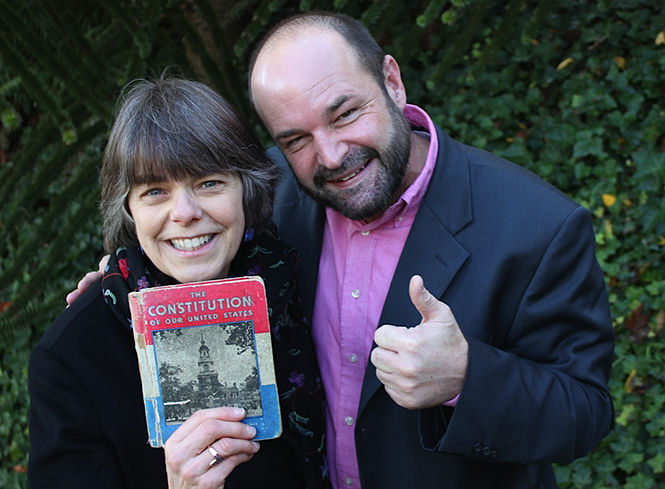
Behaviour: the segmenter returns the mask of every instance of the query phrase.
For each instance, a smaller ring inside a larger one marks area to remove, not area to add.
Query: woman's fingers
[[[250,459],[260,448],[259,443],[247,440],[243,440],[232,438],[221,438],[210,445],[201,453],[202,463],[209,468],[215,467],[224,464],[234,467],[243,462]]]
[[[166,462],[169,485],[169,489],[188,489],[192,488],[203,489],[222,489],[227,478],[237,466],[250,460],[259,448],[259,443],[248,440],[222,438],[205,449],[199,454],[193,457],[185,458],[177,458],[180,456],[166,452]]]
[[[165,446],[166,450],[175,445],[179,445],[179,450],[186,456],[193,456],[201,452],[216,440],[223,438],[232,438],[248,440],[256,435],[255,428],[240,422],[245,416],[245,410],[238,408],[222,407],[201,410],[197,411],[180,426],[168,439]]]
[[[211,487],[223,487],[224,481],[236,466],[249,460],[260,448],[259,443],[250,440],[256,435],[256,429],[241,422],[245,414],[244,410],[233,408],[215,408],[197,411],[170,436],[164,447],[170,488]]]

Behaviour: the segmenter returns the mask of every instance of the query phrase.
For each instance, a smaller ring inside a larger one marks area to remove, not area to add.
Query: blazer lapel
[[[453,236],[472,221],[472,212],[467,157],[462,145],[453,140],[437,128],[439,143],[439,152],[434,173],[403,250],[384,305],[379,326],[386,324],[411,327],[420,323],[421,317],[409,299],[408,287],[411,277],[416,274],[421,275],[428,290],[437,298],[441,298],[470,254]],[[377,378],[375,366],[369,360],[365,374],[358,411],[360,415],[371,398],[382,385]]]

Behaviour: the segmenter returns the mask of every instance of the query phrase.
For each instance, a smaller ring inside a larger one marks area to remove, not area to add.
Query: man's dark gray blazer
[[[412,412],[396,405],[381,386],[371,362],[367,367],[354,434],[363,489],[416,488],[556,488],[551,463],[567,463],[588,453],[611,428],[613,411],[607,384],[613,353],[614,338],[603,276],[595,257],[594,234],[589,212],[528,171],[481,150],[462,145],[438,130],[439,152],[433,176],[402,253],[377,327],[383,324],[414,326],[422,319],[408,297],[409,277],[420,273],[428,290],[451,308],[469,344],[469,362],[464,386],[456,408],[440,407]],[[278,190],[275,219],[283,239],[299,250],[301,257],[299,268],[300,293],[311,320],[325,215],[323,207],[313,202],[298,187],[289,169]],[[283,156],[274,149],[269,152],[280,165],[287,166]]]

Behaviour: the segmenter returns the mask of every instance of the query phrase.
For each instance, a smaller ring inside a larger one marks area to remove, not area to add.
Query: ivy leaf
[[[557,70],[560,71],[564,69],[568,66],[574,62],[574,59],[571,57],[569,57],[561,61],[557,67]]]
[[[635,382],[637,371],[634,367],[629,375],[626,380],[624,384],[624,388],[626,392],[631,393],[632,393],[635,385],[635,384],[640,381]],[[625,409],[622,411],[622,412],[621,416],[624,417]],[[628,405],[623,407],[631,406],[633,405]]]
[[[640,304],[637,308],[632,311],[626,322],[626,327],[630,333],[630,338],[636,343],[640,344],[648,336],[649,330],[649,320],[651,317],[651,311],[644,312],[644,305]]]
[[[604,204],[606,207],[610,207],[616,203],[617,198],[615,195],[611,194],[602,194],[602,200]]]
[[[603,150],[602,140],[599,138],[593,138],[589,139],[583,139],[576,142],[574,146],[573,153],[573,157],[578,158],[589,155],[596,156],[600,156],[604,155]]]
[[[634,472],[637,465],[644,460],[644,453],[638,452],[629,452],[624,455],[622,459],[617,466],[628,473]],[[649,486],[632,486],[635,487],[651,487]]]
[[[665,453],[661,452],[652,458],[647,461],[647,465],[648,465],[653,469],[655,473],[661,473],[665,472]]]
[[[661,45],[665,44],[665,31],[660,31],[655,40],[655,44],[657,45]]]

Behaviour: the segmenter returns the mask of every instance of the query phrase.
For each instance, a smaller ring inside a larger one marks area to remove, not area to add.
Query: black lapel
[[[457,242],[454,235],[472,221],[472,207],[468,163],[464,146],[453,140],[437,128],[439,144],[439,152],[435,169],[425,197],[421,205],[402,253],[385,302],[379,325],[388,324],[399,326],[416,326],[422,318],[411,302],[408,293],[408,285],[411,277],[416,274],[421,275],[428,290],[435,296],[441,298],[457,273],[469,256],[469,252]],[[375,392],[382,387],[376,376],[374,365],[369,360],[364,379],[359,408],[359,415]]]

